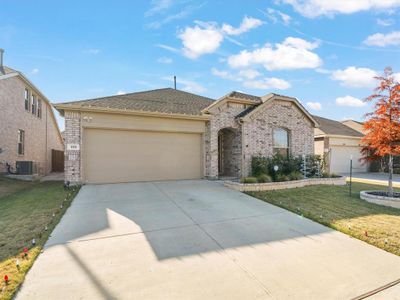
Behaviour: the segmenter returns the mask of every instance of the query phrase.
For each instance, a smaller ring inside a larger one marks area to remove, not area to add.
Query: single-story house
[[[361,152],[362,146],[361,140],[364,135],[360,132],[341,122],[325,118],[314,116],[314,117],[321,126],[315,129],[315,138],[314,136],[315,144],[315,154],[323,156],[325,161],[327,171],[331,173],[350,173],[350,159],[352,156],[353,164],[352,162],[354,172],[367,172],[367,164],[361,161],[362,156]]]
[[[363,134],[364,136],[365,132],[364,128],[364,124],[365,123],[361,122],[355,120],[350,119],[340,122],[343,124]]]
[[[237,92],[232,92],[216,101],[212,99],[173,89],[161,89],[80,101],[57,104],[56,108],[65,118],[65,179],[72,183],[110,183],[140,181],[189,179],[248,176],[251,171],[251,160],[253,156],[268,156],[276,153],[298,155],[314,153],[314,128],[319,124],[295,98],[274,94],[270,94],[260,97]]]

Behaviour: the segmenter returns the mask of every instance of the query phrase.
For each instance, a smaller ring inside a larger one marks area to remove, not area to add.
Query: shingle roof
[[[227,96],[230,97],[244,99],[252,100],[256,102],[261,103],[261,97],[253,95],[243,93],[235,91],[233,91]]]
[[[5,74],[16,73],[17,73],[19,72],[15,70],[6,66],[2,67],[4,68]]]
[[[363,134],[345,125],[340,122],[333,120],[317,116],[313,116],[321,126],[318,128],[326,134],[337,135],[350,136],[359,137],[363,137]]]
[[[170,88],[163,88],[165,89],[160,89],[106,97],[84,100],[64,103],[60,103],[60,105],[82,108],[105,108],[123,110],[146,111],[153,112],[194,115],[200,115],[202,110],[214,102],[215,100],[205,97]]]

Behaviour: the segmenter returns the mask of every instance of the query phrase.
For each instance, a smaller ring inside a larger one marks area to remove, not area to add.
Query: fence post
[[[351,198],[352,190],[352,155],[350,155],[350,178],[349,191],[349,195]]]

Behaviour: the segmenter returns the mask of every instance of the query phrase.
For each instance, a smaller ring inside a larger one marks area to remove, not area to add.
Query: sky
[[[173,75],[177,76],[177,89],[217,99],[234,90],[260,96],[273,92],[295,97],[313,114],[337,120],[354,119],[362,121],[365,114],[372,109],[372,104],[363,102],[364,98],[371,94],[376,83],[374,77],[382,73],[385,67],[392,66],[396,78],[400,78],[400,0],[281,0],[265,1],[211,0],[90,1],[0,0],[0,47],[5,49],[4,64],[21,71],[54,103],[114,95],[173,86]],[[63,118],[57,116],[60,128],[64,129]]]

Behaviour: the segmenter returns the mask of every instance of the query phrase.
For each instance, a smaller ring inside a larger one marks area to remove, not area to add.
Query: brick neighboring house
[[[50,102],[22,73],[2,65],[2,55],[3,51],[0,48],[0,173],[6,172],[6,163],[10,163],[14,169],[17,161],[33,161],[37,168],[37,174],[44,175],[52,171],[52,149],[64,151],[64,145],[55,118]]]
[[[232,92],[217,101],[181,91],[168,88],[122,95],[57,104],[55,106],[65,118],[65,137],[66,149],[65,172],[66,180],[75,183],[103,183],[158,180],[217,178],[223,176],[242,177],[250,174],[252,156],[269,156],[276,152],[295,155],[314,154],[314,128],[319,124],[295,98],[272,94],[261,97],[236,92]]]

